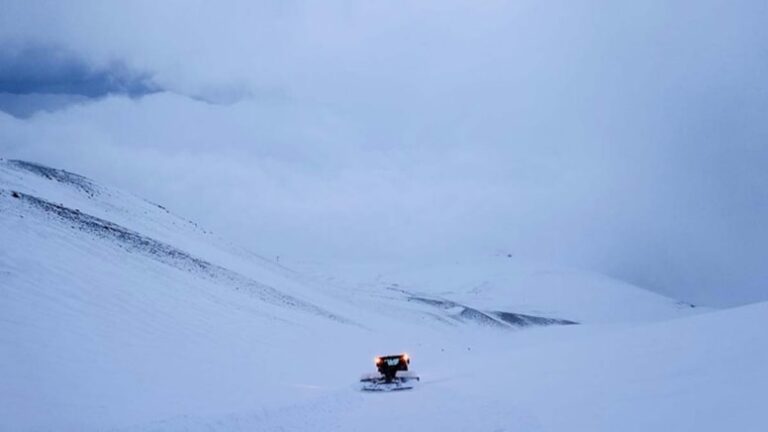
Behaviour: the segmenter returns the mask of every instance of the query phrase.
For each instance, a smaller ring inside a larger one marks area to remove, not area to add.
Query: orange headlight
[[[375,364],[378,365],[381,361],[380,357],[375,357]]]

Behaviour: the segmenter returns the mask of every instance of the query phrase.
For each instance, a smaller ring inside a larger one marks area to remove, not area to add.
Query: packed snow
[[[764,393],[768,385],[768,302],[723,311],[697,307],[601,275],[525,262],[503,254],[438,266],[420,267],[414,263],[366,269],[266,259],[213,234],[158,205],[75,174],[26,162],[0,160],[0,431],[357,431],[420,430],[463,431],[761,431],[768,430]],[[373,371],[374,355],[408,352],[421,381],[415,390],[374,395],[359,391],[359,374]]]

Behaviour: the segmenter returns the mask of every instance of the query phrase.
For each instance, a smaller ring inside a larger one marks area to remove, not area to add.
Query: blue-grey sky
[[[760,1],[485,1],[451,0],[349,2],[345,1],[42,1],[0,0],[0,110],[0,149],[6,157],[27,158],[77,171],[158,201],[264,254],[326,260],[430,262],[504,251],[523,257],[598,270],[693,302],[726,305],[768,299],[768,174],[768,3]]]

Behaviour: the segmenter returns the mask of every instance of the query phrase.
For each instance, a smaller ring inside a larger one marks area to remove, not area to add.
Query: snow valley
[[[412,263],[369,270],[265,258],[151,202],[70,172],[25,161],[0,160],[0,431],[261,431],[306,430],[576,431],[721,430],[760,431],[768,429],[764,393],[768,385],[768,304],[762,303],[724,310],[696,307],[599,274],[520,261],[502,254],[424,267]],[[359,374],[373,371],[375,355],[407,352],[422,380],[412,391],[382,394],[360,393]]]

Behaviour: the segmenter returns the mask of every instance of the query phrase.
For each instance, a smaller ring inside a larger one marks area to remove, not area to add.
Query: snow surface
[[[157,205],[70,173],[12,161],[0,162],[0,431],[226,431],[357,430],[527,431],[768,430],[764,396],[768,383],[768,302],[719,312],[694,307],[603,276],[524,263],[503,256],[437,267],[380,269],[373,273],[304,265],[297,272],[232,244]],[[423,381],[414,391],[383,394],[360,393],[355,382],[361,373],[373,370],[373,356],[408,351]],[[498,312],[523,321],[505,321]]]

